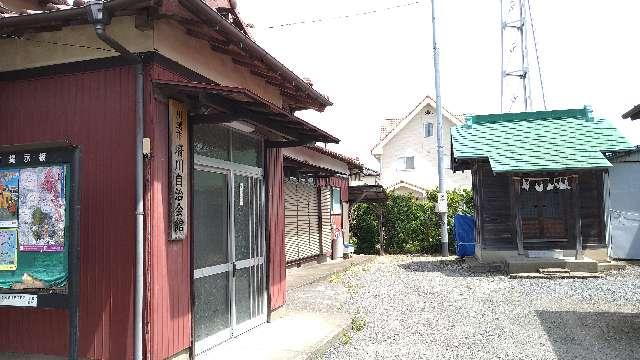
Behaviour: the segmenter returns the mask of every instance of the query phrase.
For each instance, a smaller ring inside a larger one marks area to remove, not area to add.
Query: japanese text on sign
[[[15,154],[8,154],[0,157],[0,164],[6,163],[6,165],[14,165],[25,164],[32,165],[32,163],[43,163],[47,161],[47,152],[37,152],[35,153],[23,153],[21,157]]]
[[[171,216],[170,220],[171,236],[171,240],[184,240],[187,229],[187,214],[188,210],[187,203],[187,198],[188,194],[187,189],[188,159],[187,161],[188,138],[187,113],[185,105],[175,100],[170,100],[169,104],[171,141],[170,144],[171,160],[170,164],[171,184]]]
[[[37,307],[37,295],[19,294],[0,294],[0,306],[9,306],[32,307]]]
[[[447,197],[446,193],[439,193],[438,195],[438,199],[436,207],[436,211],[439,213],[443,213],[447,212]]]

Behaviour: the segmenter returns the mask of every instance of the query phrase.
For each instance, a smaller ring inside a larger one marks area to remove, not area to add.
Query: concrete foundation
[[[584,279],[601,278],[605,275],[597,273],[570,272],[572,273],[549,274],[533,273],[523,273],[511,274],[508,276],[512,279]]]
[[[598,262],[586,257],[582,260],[576,260],[573,258],[530,258],[523,256],[505,258],[506,267],[505,268],[508,274],[527,273],[538,273],[542,269],[551,268],[566,269],[571,272],[598,273]]]
[[[601,248],[597,249],[587,249],[583,251],[584,256],[584,260],[575,260],[575,250],[567,250],[549,251],[549,256],[544,256],[544,252],[540,251],[532,252],[525,251],[525,255],[519,255],[517,251],[482,251],[481,256],[475,257],[483,264],[502,264],[505,270],[508,274],[527,273],[538,273],[540,269],[552,268],[565,269],[571,272],[598,273],[599,269],[598,265],[608,261],[606,248]]]
[[[604,272],[615,271],[624,270],[627,266],[627,264],[620,262],[603,262],[598,264],[598,271],[600,272]]]
[[[190,354],[190,349],[186,349],[168,358],[167,360],[189,360],[191,359]]]
[[[588,257],[599,262],[609,262],[610,260],[609,256],[608,255],[608,250],[605,246],[601,248],[593,249],[585,249],[583,252],[584,256]]]

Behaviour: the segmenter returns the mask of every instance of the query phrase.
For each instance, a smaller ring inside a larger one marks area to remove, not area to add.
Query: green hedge
[[[437,201],[437,190],[430,190],[425,198],[419,200],[410,195],[400,195],[393,193],[388,193],[388,202],[384,204],[357,204],[352,208],[350,229],[353,243],[356,249],[356,253],[365,254],[377,254],[379,250],[379,215],[382,210],[384,222],[384,249],[386,253],[396,254],[431,253],[439,253],[441,248],[440,241],[440,216],[435,210],[435,205]],[[448,214],[449,244],[450,252],[454,251],[455,246],[453,234],[453,217],[457,214],[473,214],[473,203],[471,191],[466,189],[448,191]]]

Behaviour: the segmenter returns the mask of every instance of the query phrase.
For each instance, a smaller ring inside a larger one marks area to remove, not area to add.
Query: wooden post
[[[383,211],[381,207],[379,210],[379,233],[380,237],[379,241],[380,247],[380,255],[383,256],[385,255],[384,250],[384,235],[383,216]]]
[[[574,179],[573,184],[571,191],[572,197],[572,202],[574,217],[574,223],[576,246],[576,251],[575,260],[583,260],[582,240],[581,225],[581,218],[580,205],[581,207],[580,197],[578,177],[576,174],[573,178]]]
[[[320,186],[316,186],[317,198],[317,205],[318,225],[319,241],[319,245],[320,253],[324,255],[323,240],[323,226],[322,221],[323,217],[322,210],[322,198],[321,193],[322,191]]]
[[[485,167],[480,165],[476,161],[476,173],[477,175],[476,184],[477,191],[475,191],[477,196],[477,205],[475,209],[476,219],[476,229],[477,233],[476,242],[479,249],[480,250],[477,254],[481,260],[482,256],[482,252],[484,247],[483,241],[484,243],[484,223],[483,219],[485,207],[484,204],[485,199],[484,194],[483,182]]]
[[[511,204],[514,215],[516,238],[517,246],[519,255],[523,255],[525,254],[524,250],[523,239],[522,220],[520,202],[520,198],[521,189],[519,179],[515,178],[512,178],[512,188],[510,192]]]

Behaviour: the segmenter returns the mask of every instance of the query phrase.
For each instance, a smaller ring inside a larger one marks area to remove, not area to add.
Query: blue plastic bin
[[[475,256],[475,221],[473,216],[459,214],[454,216],[454,232],[456,244],[456,255],[460,257]]]

